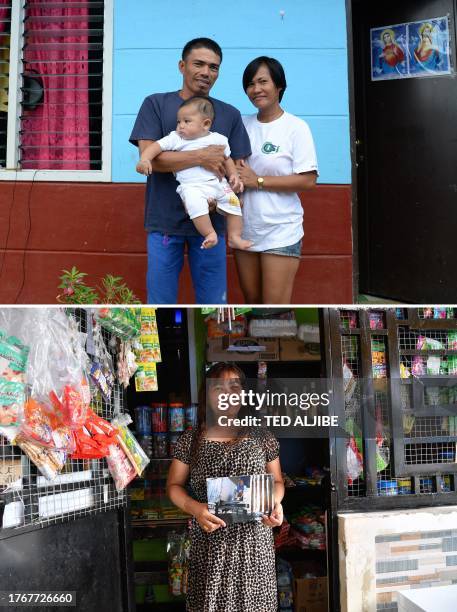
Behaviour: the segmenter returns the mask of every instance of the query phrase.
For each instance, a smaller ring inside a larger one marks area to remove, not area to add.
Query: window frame
[[[16,180],[25,181],[50,181],[57,182],[61,181],[78,182],[110,182],[112,174],[112,79],[113,57],[113,22],[114,0],[104,0],[103,57],[103,68],[102,85],[103,89],[102,108],[102,170],[30,169],[25,170],[18,168],[19,148],[19,138],[21,102],[20,78],[21,66],[21,50],[23,46],[24,22],[24,9],[22,1],[12,1],[11,12],[10,60],[7,131],[6,158],[6,168],[0,168],[0,181]]]

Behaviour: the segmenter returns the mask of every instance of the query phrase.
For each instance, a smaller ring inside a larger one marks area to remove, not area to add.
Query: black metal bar
[[[400,361],[398,351],[398,330],[395,310],[389,309],[386,314],[386,319],[388,334],[388,351],[390,383],[390,393],[389,410],[391,437],[391,456],[390,460],[392,468],[392,472],[394,476],[400,475],[404,470],[403,420],[401,400],[401,388]]]
[[[330,470],[329,495],[330,506],[326,515],[327,547],[328,554],[327,561],[329,593],[329,610],[339,612],[340,608],[339,587],[339,574],[338,527],[337,513],[338,509],[338,494],[337,489],[338,473],[337,458],[338,448],[337,444],[338,440],[333,437],[329,437],[329,466]],[[341,401],[336,395],[333,372],[333,358],[331,336],[330,313],[329,309],[321,309],[319,318],[321,339],[323,348],[322,353],[322,377],[332,381],[332,395],[335,406],[331,405],[329,414],[342,413],[338,408],[338,402],[341,407]],[[343,413],[344,411],[344,396],[343,398]]]
[[[361,356],[362,392],[360,410],[361,408],[363,441],[363,458],[367,495],[377,495],[377,476],[376,453],[377,452],[375,402],[373,383],[373,375],[372,350],[370,328],[369,315],[367,310],[361,310],[359,314],[361,331],[361,340],[360,344]]]

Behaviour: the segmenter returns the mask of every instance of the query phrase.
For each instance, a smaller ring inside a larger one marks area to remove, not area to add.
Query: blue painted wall
[[[133,171],[139,154],[127,141],[138,110],[145,96],[156,92],[179,90],[182,81],[177,65],[183,45],[194,37],[205,36],[215,39],[222,47],[224,56],[219,78],[211,91],[212,95],[238,107],[242,114],[251,114],[254,109],[242,90],[241,81],[242,72],[249,61],[262,54],[276,57],[284,66],[289,84],[282,103],[285,109],[305,119],[310,125],[316,145],[320,170],[319,183],[336,184],[350,184],[350,159],[346,19],[344,0],[234,0],[227,2],[212,0],[114,0],[113,132],[113,182],[141,182],[145,179]]]

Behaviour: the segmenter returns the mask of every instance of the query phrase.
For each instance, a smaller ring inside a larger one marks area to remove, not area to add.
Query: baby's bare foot
[[[217,233],[213,231],[206,235],[204,240],[201,246],[202,249],[208,249],[214,247],[218,242]]]
[[[233,235],[233,234],[228,236],[228,245],[232,248],[241,250],[245,250],[249,248],[253,245],[253,242],[248,240],[242,239],[240,235]]]

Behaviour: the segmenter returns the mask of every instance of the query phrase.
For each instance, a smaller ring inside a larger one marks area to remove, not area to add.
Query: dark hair
[[[209,98],[202,96],[192,96],[181,103],[180,108],[188,106],[194,105],[197,111],[206,118],[209,118],[213,123],[215,115],[214,106],[212,102]]]
[[[223,56],[222,51],[220,46],[214,40],[207,38],[202,37],[193,39],[191,41],[187,42],[182,51],[182,60],[186,60],[187,57],[193,49],[204,48],[208,49],[212,51],[219,56],[221,63]]]
[[[207,402],[207,380],[221,378],[225,372],[232,372],[237,379],[238,377],[243,387],[245,383],[245,376],[243,372],[235,363],[219,362],[210,367],[199,389],[199,398],[197,414],[197,423],[193,433],[190,452],[191,458],[191,466],[196,460],[200,444],[206,428]],[[238,433],[238,437],[245,433],[241,428]]]
[[[244,71],[242,79],[243,87],[244,91],[246,92],[249,85],[257,72],[262,65],[266,66],[274,83],[279,90],[280,88],[279,97],[279,101],[281,101],[287,86],[285,74],[283,67],[278,60],[265,56],[260,56],[251,61],[247,66]]]

